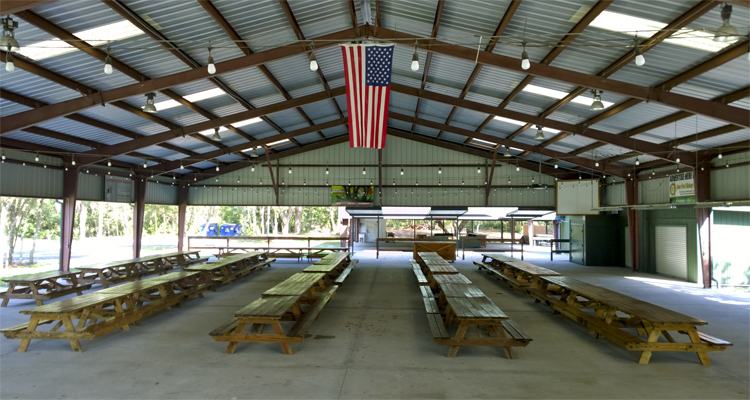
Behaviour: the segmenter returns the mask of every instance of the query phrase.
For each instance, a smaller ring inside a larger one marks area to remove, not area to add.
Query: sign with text
[[[368,207],[373,206],[374,196],[373,197],[374,190],[374,186],[353,186],[331,186],[331,193],[332,205],[337,206],[345,206]]]
[[[104,195],[105,201],[116,202],[133,202],[133,190],[132,179],[112,176],[106,176],[104,188],[105,192]]]
[[[695,195],[694,178],[692,172],[686,172],[669,176],[669,187],[670,203],[691,203],[695,201]]]

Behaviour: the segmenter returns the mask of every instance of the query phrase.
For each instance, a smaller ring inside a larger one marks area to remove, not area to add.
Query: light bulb
[[[719,152],[718,159],[722,159],[723,157],[722,153],[720,153]]]
[[[293,168],[289,167],[288,172],[288,174],[292,174],[292,169]]]
[[[217,164],[215,168],[215,169],[217,172],[220,171],[220,166]]]
[[[478,166],[477,171],[477,173],[481,173],[481,170]]]
[[[362,174],[365,175],[366,174],[366,170],[363,166]]]
[[[113,72],[113,68],[110,62],[109,61],[105,61],[104,72],[106,74],[112,74]],[[109,56],[107,56],[107,60],[109,60]]]
[[[641,50],[638,48],[636,48],[635,53],[635,64],[638,66],[643,66],[645,63],[645,59],[643,55]]]
[[[520,167],[517,166],[516,169],[517,172],[520,171]]]
[[[328,167],[326,167],[325,174],[328,175],[329,173],[329,171]]]
[[[411,70],[415,71],[419,70],[419,61],[417,60],[413,60],[411,63]]]
[[[208,63],[207,72],[210,74],[215,74],[216,72],[216,68],[214,63],[213,62],[209,64]]]
[[[554,168],[557,169],[559,168],[557,161],[554,165]]]
[[[438,172],[438,174],[442,174],[442,170],[441,167],[439,167]]]
[[[635,164],[636,166],[640,165],[640,161],[639,161],[638,157],[636,157]]]
[[[310,69],[313,71],[317,71],[318,69],[318,64],[316,60],[315,59],[311,59],[310,62]]]
[[[71,164],[74,166],[76,165],[76,163],[74,159],[73,159]],[[3,154],[3,159],[4,161],[5,157]]]
[[[680,158],[678,158],[680,157],[676,158],[675,162],[676,160],[676,163],[680,163]]]
[[[143,168],[147,168],[148,166],[146,161],[144,161]]]
[[[522,59],[521,68],[524,70],[528,70],[530,67],[530,62],[528,57],[528,53],[524,50],[522,53]]]
[[[108,160],[107,166],[108,165],[110,168],[112,165],[111,160]]]
[[[599,167],[599,165],[598,160],[596,163],[595,161],[595,166],[598,167]]]
[[[403,176],[404,175],[404,171],[402,167],[399,174]]]
[[[39,156],[37,155],[39,154],[35,155],[35,160],[34,158],[35,162],[37,162],[39,161]]]

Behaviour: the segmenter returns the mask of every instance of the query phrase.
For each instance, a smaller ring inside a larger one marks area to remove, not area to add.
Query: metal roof
[[[481,127],[488,113],[436,100],[437,95],[457,100],[467,86],[465,100],[497,108],[527,76],[524,72],[475,63],[470,57],[462,58],[439,54],[441,43],[435,47],[427,70],[428,46],[418,46],[420,69],[414,72],[409,68],[414,49],[409,42],[395,41],[392,82],[421,90],[422,99],[392,90],[389,111],[473,131]],[[309,49],[309,41],[298,42],[295,23],[307,41],[353,28],[349,5],[345,0],[301,0],[289,2],[290,17],[277,0],[212,0],[213,5],[253,52],[296,47]],[[512,1],[466,0],[441,3],[436,0],[382,0],[369,2],[374,21],[378,16],[383,28],[427,38],[437,25],[437,41],[483,52]],[[12,101],[12,93],[51,105],[89,94],[75,89],[82,86],[104,92],[134,84],[138,82],[115,68],[114,74],[104,75],[102,61],[78,49],[64,54],[27,62],[44,70],[30,72],[18,66],[13,74],[3,73],[0,83],[4,95],[0,103],[0,118],[30,111],[29,106]],[[295,107],[284,108],[285,92],[293,99],[323,93],[326,89],[317,72],[310,71],[307,51],[279,59],[270,58],[264,65],[270,76],[254,65],[232,72],[219,71],[213,76],[252,107],[280,106],[265,117],[287,133],[310,125]],[[511,140],[534,146],[533,161],[546,149],[569,153],[598,141],[587,134],[587,129],[619,134],[681,111],[658,101],[643,102],[613,114],[591,126],[582,125],[602,112],[590,110],[588,105],[570,102],[550,111],[559,99],[531,92],[526,88],[509,101],[505,110],[575,125],[577,133],[543,147],[534,139],[535,129],[525,130]],[[120,2],[205,69],[209,40],[216,63],[245,56],[201,2],[124,0]],[[594,4],[596,0],[525,0],[518,5],[492,53],[520,60],[521,40],[526,40],[530,61],[539,63]],[[59,118],[34,124],[40,128],[111,147],[133,140],[128,136],[160,134],[170,129],[164,125],[189,126],[210,119],[183,105],[161,110],[154,116],[165,122],[144,118],[142,113],[109,105],[78,110],[75,114],[108,124],[113,128]],[[550,66],[594,76],[631,51],[633,35],[588,26],[551,62]],[[645,51],[646,65],[636,66],[632,61],[617,67],[610,79],[650,88],[721,55],[664,41]],[[192,69],[145,33],[112,42],[113,57],[153,80]],[[750,82],[750,64],[743,55],[713,67],[671,89],[672,93],[707,101],[746,88]],[[126,20],[105,3],[85,0],[65,0],[34,7],[30,10],[56,27],[74,33]],[[731,125],[719,115],[702,111],[706,115],[692,116],[641,132],[632,139],[661,144]],[[607,11],[669,24],[702,2],[673,0],[642,1],[620,0],[609,5]],[[172,146],[201,154],[218,148],[189,136],[172,138],[160,145],[150,145],[136,150],[148,157],[174,159],[187,157]],[[344,69],[339,45],[316,49],[321,76],[330,89],[344,87]],[[3,138],[56,149],[63,153],[89,151],[90,147],[25,131],[1,132]],[[469,138],[452,132],[433,128],[389,118],[389,127],[460,146]],[[693,151],[734,145],[750,139],[750,129],[743,128],[679,146],[680,150]],[[193,102],[215,117],[226,117],[248,110],[229,93]],[[329,98],[298,106],[315,125],[338,119],[342,116]],[[23,47],[55,37],[21,16],[13,16],[20,24],[14,34]],[[568,93],[579,86],[562,76],[534,77],[531,86]],[[688,29],[713,32],[721,23],[719,4],[686,25]],[[218,88],[207,78],[172,86],[170,90],[183,97]],[[281,133],[263,121],[238,128],[251,137],[270,141]],[[520,126],[493,119],[481,131],[504,139]],[[735,5],[732,23],[743,33],[750,18],[750,8]],[[629,148],[601,143],[594,157],[599,159],[633,151]],[[222,146],[241,146],[249,139],[222,129]],[[316,131],[295,138],[303,147],[322,141]],[[327,139],[347,134],[346,124],[322,130]],[[145,98],[142,93],[121,100],[136,110],[144,105]],[[605,90],[602,99],[618,105],[630,97]],[[118,153],[113,158],[140,167],[142,158]],[[352,3],[360,32],[365,32],[359,0]],[[750,97],[730,103],[741,113],[750,109]],[[333,100],[347,117],[346,96],[338,96]],[[663,154],[641,155],[639,161],[658,160]],[[292,143],[275,149],[279,155],[297,147]],[[221,158],[229,163],[242,159],[230,153]],[[577,165],[571,153],[566,167]],[[156,103],[169,98],[157,92]],[[643,32],[640,42],[655,32]],[[634,158],[618,162],[632,165]],[[592,158],[590,151],[578,157]],[[368,30],[369,36],[378,35],[374,29]],[[544,132],[548,139],[556,135]]]

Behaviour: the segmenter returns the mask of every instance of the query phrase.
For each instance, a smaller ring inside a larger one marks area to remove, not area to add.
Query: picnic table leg
[[[120,314],[124,314],[124,310],[122,306],[122,303],[120,299],[116,299],[115,302],[114,307],[117,313]],[[130,327],[128,323],[122,327],[123,331],[130,331]]]
[[[278,320],[274,320],[271,324],[273,329],[276,334],[284,334],[283,328],[281,326]],[[280,343],[282,350],[284,354],[289,355],[293,354],[291,348],[288,343],[282,343],[284,342]]]
[[[648,326],[647,328],[648,334],[647,343],[656,343],[661,333],[661,331],[653,328],[653,326]],[[639,364],[648,364],[653,351],[648,351],[643,351],[641,356],[639,360]]]
[[[227,347],[226,351],[224,352],[227,354],[233,354],[238,344],[238,342],[230,342]],[[235,329],[233,333],[237,334],[241,334],[244,330],[246,325],[246,323],[238,322],[238,324]]]
[[[463,321],[459,326],[456,335],[451,340],[458,341],[462,341],[468,328],[468,327]],[[457,353],[460,346],[458,345],[454,345],[450,347],[447,356],[448,358],[452,358],[456,356]]]
[[[687,332],[687,333],[690,338],[692,343],[696,344],[700,344],[702,343],[700,338],[695,327],[691,327]],[[697,354],[702,365],[706,366],[710,366],[711,364],[710,360],[707,354],[707,352],[703,351],[699,351],[695,353]]]
[[[36,286],[34,282],[31,282],[29,285],[30,288],[37,305],[40,306],[44,305],[43,304],[42,300],[38,298],[39,294],[38,288]]]
[[[10,294],[13,293],[15,286],[15,284],[11,284],[13,283],[9,284],[8,291],[7,289],[6,294]],[[1,305],[0,306],[5,307],[6,307],[10,299],[11,298],[5,297],[7,298],[4,298]]]
[[[501,325],[487,325],[487,329],[490,334],[494,333],[497,337],[502,338],[507,338],[504,327]],[[513,350],[512,352],[512,347],[508,346],[502,346],[507,359],[514,359]]]
[[[38,324],[39,318],[32,316],[26,330],[28,332],[34,332]],[[20,352],[25,352],[27,349],[30,343],[31,339],[22,339],[22,340],[17,351]]]
[[[62,320],[64,327],[67,332],[75,332],[75,328],[69,315],[65,315]],[[75,352],[82,352],[83,350],[78,339],[71,339],[69,340],[72,350]]]

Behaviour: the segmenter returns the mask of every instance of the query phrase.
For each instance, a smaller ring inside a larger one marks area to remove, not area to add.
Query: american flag
[[[394,45],[363,44],[359,45],[341,45],[344,62],[347,95],[350,147],[384,148],[387,123]]]

